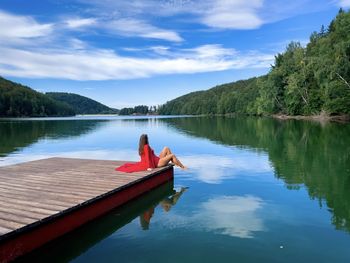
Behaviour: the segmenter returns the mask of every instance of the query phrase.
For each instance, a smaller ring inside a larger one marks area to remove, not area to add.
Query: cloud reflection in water
[[[245,153],[243,154],[238,154],[232,157],[213,155],[190,155],[181,157],[181,161],[190,168],[189,173],[187,174],[180,174],[180,176],[188,176],[192,179],[211,184],[220,184],[223,180],[236,177],[239,174],[251,174],[255,175],[261,173],[274,171],[270,164],[266,155],[258,155],[255,153]]]
[[[177,229],[181,229],[191,228],[191,231],[196,230],[210,232],[217,234],[227,235],[232,237],[245,238],[253,238],[255,232],[266,231],[263,220],[259,212],[265,205],[263,200],[258,197],[250,195],[244,196],[218,196],[201,203],[193,209],[196,211],[191,215],[183,215],[179,214],[174,211],[170,214],[164,214],[157,219],[156,220],[162,224],[164,228]]]
[[[264,231],[264,227],[262,219],[258,217],[257,211],[263,207],[263,200],[257,197],[248,195],[249,196],[221,196],[210,199],[201,205],[201,211],[195,217],[206,230],[235,237],[246,238],[252,238],[255,231]]]

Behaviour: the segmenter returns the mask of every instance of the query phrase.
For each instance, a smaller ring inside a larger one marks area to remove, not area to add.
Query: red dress
[[[125,172],[129,173],[134,172],[147,170],[149,168],[156,168],[158,164],[160,158],[154,154],[154,152],[152,148],[147,144],[145,145],[144,146],[144,150],[142,155],[141,156],[141,160],[140,162],[132,163],[126,163],[115,169],[117,171]]]

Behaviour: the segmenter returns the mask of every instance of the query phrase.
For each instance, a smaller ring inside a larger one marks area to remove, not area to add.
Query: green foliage
[[[120,110],[119,115],[134,115],[132,114],[141,115],[145,115],[150,112],[153,112],[153,106],[152,108],[151,106],[152,110],[147,107],[149,106],[143,105],[139,105],[132,108],[124,108]]]
[[[170,115],[170,114],[179,115],[193,114],[196,115],[205,114],[209,115],[214,114],[223,114],[237,112],[244,113],[252,111],[254,108],[254,101],[258,95],[257,84],[257,78],[252,78],[248,80],[243,80],[218,86],[206,91],[193,92],[170,101],[158,108],[159,114]]]
[[[58,92],[49,92],[45,94],[57,101],[59,101],[67,104],[71,107],[73,108],[77,115],[78,114],[114,114],[118,113],[118,110],[110,108],[96,101],[86,97],[77,94]]]
[[[44,94],[37,92],[33,90],[28,87],[12,82],[0,77],[0,117],[25,117],[23,116],[32,117],[57,116],[70,116],[75,115],[74,110],[70,106],[66,104],[52,99]]]
[[[341,9],[337,16],[330,24],[327,31],[323,25],[319,33],[315,32],[310,36],[310,42],[305,48],[296,42],[291,42],[287,47],[285,53],[275,55],[275,62],[268,74],[264,76],[222,85],[205,91],[194,92],[180,97],[168,102],[160,107],[159,113],[167,115],[172,114],[220,114],[237,113],[263,115],[277,114],[300,115],[312,115],[324,112],[333,115],[350,114],[350,11],[346,12]]]

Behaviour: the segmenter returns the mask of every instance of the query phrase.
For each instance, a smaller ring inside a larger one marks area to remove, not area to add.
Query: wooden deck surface
[[[82,159],[60,158],[51,158],[42,160],[34,161],[0,168],[0,239],[14,231],[17,231],[27,226],[40,222],[45,219],[64,212],[68,210],[86,203],[92,200],[102,196],[111,191],[124,186],[156,172],[168,169],[170,167],[158,168],[152,171],[137,172],[128,174],[115,171],[114,168],[125,162],[119,161],[91,160]]]

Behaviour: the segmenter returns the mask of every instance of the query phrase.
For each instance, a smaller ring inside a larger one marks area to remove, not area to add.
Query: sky
[[[132,107],[138,105],[159,105],[177,97],[193,91],[208,89],[217,85],[266,74],[274,62],[274,55],[284,51],[290,41],[298,41],[305,46],[312,32],[319,31],[322,25],[327,26],[337,13],[340,7],[347,10],[350,6],[350,0],[217,0],[60,0],[0,0],[0,76],[27,86],[41,92],[57,91],[75,93],[89,97],[114,108]]]

